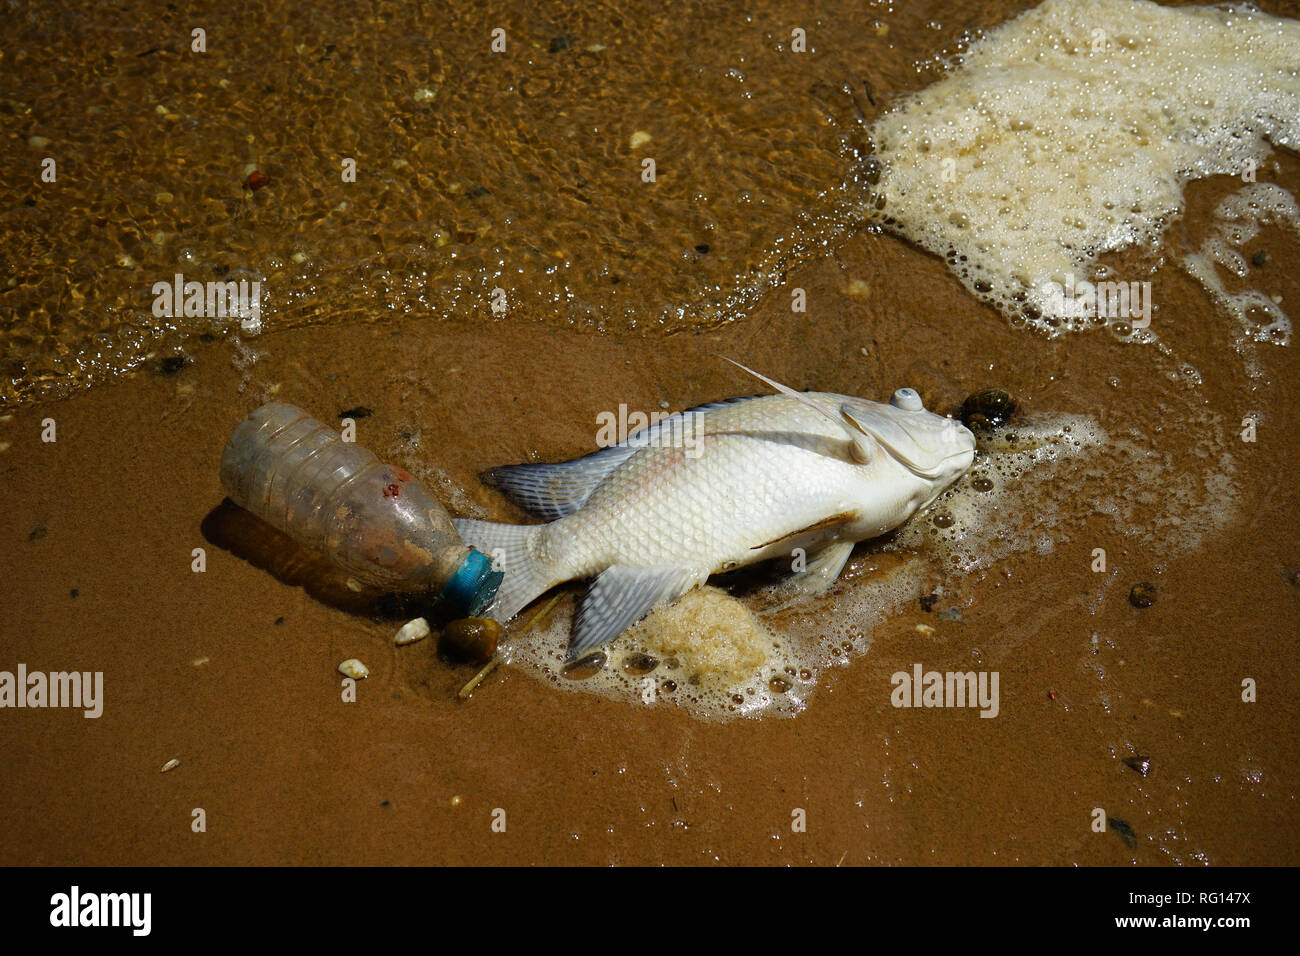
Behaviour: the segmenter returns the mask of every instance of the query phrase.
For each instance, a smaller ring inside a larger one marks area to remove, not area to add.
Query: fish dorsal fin
[[[619,443],[570,461],[554,463],[530,463],[496,467],[485,472],[480,476],[485,483],[500,490],[518,506],[549,522],[575,513],[585,505],[594,491],[614,470],[647,445],[657,444],[665,434],[671,439],[683,427],[687,417],[703,414],[757,397],[751,396],[704,404],[666,416],[633,434]]]
[[[595,490],[611,472],[639,450],[637,446],[619,445],[606,448],[586,456],[566,462],[526,464],[499,467],[488,470],[481,476],[485,483],[500,490],[521,508],[549,522],[573,514],[582,508]]]
[[[660,604],[672,601],[707,579],[707,573],[688,568],[666,566],[654,567],[636,567],[612,565],[596,578],[584,599],[575,621],[567,653],[568,661],[572,662],[587,652],[617,637]]]
[[[874,456],[874,435],[861,427],[847,412],[846,408],[842,406],[838,418],[806,395],[765,376],[742,364],[724,356],[718,356],[769,385],[780,393],[805,405],[839,427],[850,441],[851,453],[855,461],[865,464],[871,461]]]

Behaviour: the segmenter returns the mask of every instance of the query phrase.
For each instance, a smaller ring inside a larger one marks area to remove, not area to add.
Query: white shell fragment
[[[420,617],[410,621],[401,627],[394,635],[394,641],[397,646],[401,646],[419,641],[427,637],[430,633],[430,628],[426,618]]]
[[[180,760],[177,758],[171,758],[162,766],[160,772],[162,773],[166,773],[174,769],[180,765]]]
[[[369,675],[369,669],[359,659],[351,658],[342,662],[338,667],[338,671],[344,675],[355,680],[366,679]]]

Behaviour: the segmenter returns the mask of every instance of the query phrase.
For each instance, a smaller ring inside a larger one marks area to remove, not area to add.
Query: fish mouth
[[[899,447],[905,439],[924,451],[919,441],[900,424],[891,421],[886,429],[878,425],[868,425],[847,414],[850,421],[860,430],[872,438],[892,457],[918,477],[928,480],[937,480],[949,471],[948,464],[955,459],[972,456],[975,448],[973,436],[962,427],[968,439],[961,448],[943,455],[933,464],[923,465]],[[898,433],[886,438],[886,431]]]

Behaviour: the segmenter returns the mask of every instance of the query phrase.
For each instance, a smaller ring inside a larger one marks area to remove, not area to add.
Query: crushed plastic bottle
[[[294,405],[271,402],[257,409],[235,429],[222,456],[220,481],[233,501],[289,536],[302,546],[321,552],[362,584],[395,592],[433,593],[471,617],[490,605],[503,576],[483,553],[465,546],[442,505],[405,470],[380,462],[374,454],[341,436]]]

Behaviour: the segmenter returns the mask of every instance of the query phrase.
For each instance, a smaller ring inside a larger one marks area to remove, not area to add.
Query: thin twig
[[[502,658],[498,653],[456,694],[459,700],[467,700],[483,680],[502,663]],[[531,630],[547,614],[554,608],[562,595],[557,594],[533,616],[520,632],[521,635]]]

